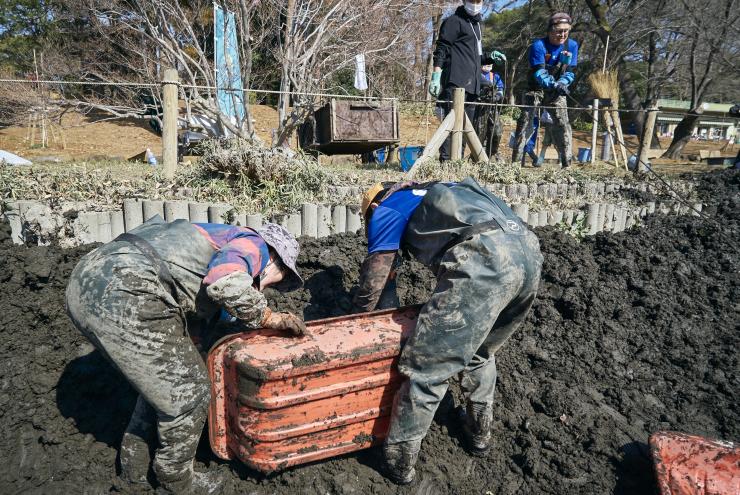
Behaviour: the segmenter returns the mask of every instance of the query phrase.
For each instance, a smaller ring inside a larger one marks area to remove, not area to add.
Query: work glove
[[[507,61],[507,59],[504,53],[503,53],[499,51],[495,50],[490,53],[490,57],[492,58],[495,63],[502,63]]]
[[[493,102],[496,103],[503,101],[504,97],[504,96],[503,92],[499,91],[498,91],[494,94],[493,98]]]
[[[261,323],[261,327],[271,329],[282,330],[286,330],[294,336],[303,336],[306,332],[306,327],[302,319],[291,313],[286,313],[274,312],[267,308],[266,309]]]
[[[431,80],[429,86],[429,92],[432,96],[436,97],[440,94],[441,86],[441,71],[436,73],[436,71],[432,73]]]
[[[559,81],[555,83],[553,88],[558,94],[562,96],[566,96],[570,95],[570,92],[568,86],[564,83],[560,81]]]

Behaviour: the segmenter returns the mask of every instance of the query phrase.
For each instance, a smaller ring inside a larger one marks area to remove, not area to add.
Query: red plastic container
[[[654,459],[657,479],[661,495],[740,495],[740,449],[730,442],[711,440],[702,437],[673,432],[658,432],[651,435],[649,442]]]
[[[216,345],[209,353],[208,364],[213,393],[209,417],[210,444],[215,454],[224,459],[237,458],[254,469],[269,472],[366,448],[378,443],[386,436],[393,398],[401,378],[395,368],[402,341],[415,327],[419,306],[314,321],[307,324],[308,334],[300,339],[287,337],[282,332],[267,330],[252,331],[228,337]]]

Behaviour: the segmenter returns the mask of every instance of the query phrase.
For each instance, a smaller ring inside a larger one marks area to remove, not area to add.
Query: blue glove
[[[440,94],[441,86],[441,71],[436,73],[436,71],[432,73],[431,80],[429,86],[429,91],[430,95],[436,97]]]
[[[503,101],[504,97],[504,95],[502,91],[497,91],[494,95],[493,102],[496,103]]]
[[[552,89],[555,85],[555,81],[553,76],[549,74],[549,72],[545,69],[539,69],[535,74],[535,78],[538,83],[542,88],[547,89]]]
[[[499,51],[495,50],[490,53],[490,57],[492,58],[495,63],[505,62],[508,60],[507,59],[504,53],[503,53]]]
[[[560,80],[554,84],[553,88],[556,90],[559,95],[564,96],[568,96],[570,93],[568,86],[561,81]]]

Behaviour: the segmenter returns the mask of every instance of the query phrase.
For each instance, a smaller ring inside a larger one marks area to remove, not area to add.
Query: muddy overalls
[[[144,437],[149,418],[156,418],[160,447],[157,451],[153,466],[159,482],[172,492],[183,493],[189,489],[193,460],[206,418],[210,395],[210,386],[204,362],[187,333],[185,313],[195,310],[201,316],[208,316],[217,310],[209,301],[201,284],[209,263],[216,249],[185,219],[166,224],[160,220],[150,221],[130,232],[146,243],[128,242],[124,236],[85,255],[72,273],[66,294],[67,310],[74,324],[124,376],[140,394],[135,410],[125,435]],[[122,444],[121,459],[128,454]],[[147,251],[150,247],[156,251],[154,258]],[[162,270],[169,273],[169,277],[162,277]]]
[[[434,292],[421,311],[414,331],[405,344],[399,362],[399,370],[407,379],[396,394],[387,445],[406,443],[416,450],[429,429],[436,410],[448,387],[447,380],[460,373],[462,387],[468,399],[490,424],[496,379],[495,354],[523,321],[535,298],[543,259],[539,249],[539,241],[505,203],[469,178],[452,186],[438,184],[431,187],[411,217],[404,233],[402,248],[435,271],[438,280]]]

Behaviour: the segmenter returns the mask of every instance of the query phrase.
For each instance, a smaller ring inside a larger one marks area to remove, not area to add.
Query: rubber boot
[[[224,478],[218,471],[202,472],[197,472],[192,470],[177,478],[163,479],[160,475],[159,479],[160,485],[157,491],[157,495],[208,495],[220,493],[224,483]]]
[[[151,456],[148,444],[144,439],[136,435],[126,432],[123,437],[119,454],[119,459],[121,470],[120,478],[131,484],[144,484],[148,483],[147,476],[151,460]]]
[[[421,441],[410,441],[393,444],[384,444],[383,448],[384,458],[384,469],[385,475],[395,483],[401,485],[409,484],[414,480],[416,473],[414,466],[418,457],[421,445]]]
[[[477,456],[482,456],[486,454],[490,448],[491,440],[491,427],[493,414],[492,405],[467,402],[466,411],[461,411],[463,418],[463,430],[466,442],[466,447],[470,454]]]
[[[122,439],[119,455],[119,459],[121,470],[121,479],[131,484],[147,484],[147,476],[152,459],[150,446],[154,441],[156,428],[155,423],[156,413],[146,401],[140,396],[138,399],[130,420]]]

